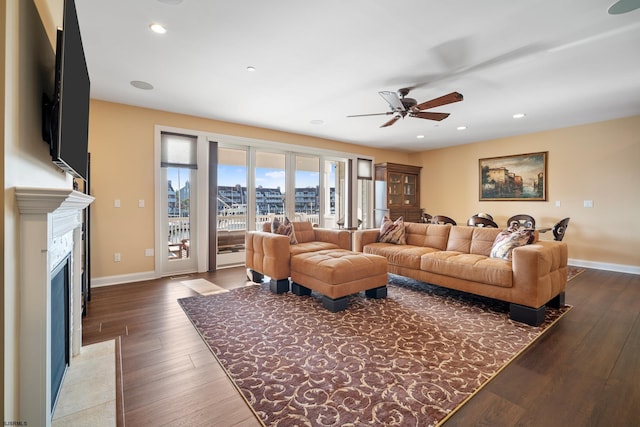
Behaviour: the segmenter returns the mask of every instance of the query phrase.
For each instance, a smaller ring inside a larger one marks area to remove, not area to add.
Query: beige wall
[[[157,125],[278,142],[372,156],[383,161],[406,163],[410,157],[406,154],[375,149],[334,141],[229,123],[96,100],[92,100],[90,117],[91,193],[96,199],[91,208],[92,278],[127,276],[154,271],[154,257],[144,257],[144,248],[154,248],[154,127]],[[116,263],[112,260],[115,252],[121,253],[121,261]],[[113,208],[115,198],[121,201],[121,208]],[[138,208],[139,199],[145,200],[145,208]]]
[[[465,223],[469,216],[478,212],[489,212],[502,227],[510,215],[525,213],[533,215],[540,226],[549,226],[565,216],[571,218],[565,240],[569,246],[569,256],[576,264],[604,268],[618,269],[617,266],[634,266],[636,273],[640,271],[640,223],[637,219],[640,211],[640,191],[636,188],[640,183],[640,116],[519,136],[424,152],[421,155],[422,176],[421,199],[425,212],[450,216],[460,223]],[[478,159],[484,158],[535,152],[548,151],[548,200],[543,202],[494,201],[479,202],[479,184]],[[593,200],[593,208],[583,208],[584,200]],[[552,234],[541,234],[542,239],[552,239]],[[555,207],[555,201],[560,201],[561,207]]]
[[[43,92],[53,94],[54,62],[54,51],[44,25],[32,0],[4,0],[2,4],[2,25],[2,47],[4,51],[2,66],[4,99],[3,112],[3,177],[4,181],[3,242],[3,255],[3,279],[4,387],[3,391],[4,421],[20,421],[18,394],[18,382],[19,362],[17,355],[19,342],[20,298],[19,280],[21,260],[19,256],[20,241],[19,226],[20,222],[15,199],[15,187],[71,188],[72,182],[70,177],[53,165],[48,149],[41,136],[41,98]]]
[[[144,257],[144,249],[154,247],[154,126],[158,125],[329,149],[373,156],[378,160],[423,165],[421,188],[422,207],[431,214],[448,214],[463,224],[472,213],[483,211],[492,213],[501,225],[514,213],[529,213],[534,215],[541,226],[549,225],[566,216],[572,217],[566,239],[570,245],[570,257],[588,266],[607,268],[611,265],[640,266],[639,255],[631,248],[639,243],[640,230],[632,219],[632,212],[640,211],[640,200],[619,183],[640,182],[640,170],[633,164],[640,159],[640,121],[638,117],[423,152],[416,156],[257,128],[125,105],[93,100],[91,106],[90,139],[91,165],[91,194],[97,199],[92,206],[92,278],[127,276],[154,271],[154,257]],[[548,202],[478,202],[478,158],[524,153],[548,150]],[[615,215],[621,227],[613,228],[601,221],[603,215]],[[582,208],[583,200],[594,200],[594,209]],[[122,262],[113,262],[113,252],[121,252]],[[137,208],[138,199],[145,199],[145,209]],[[121,207],[117,209],[112,206],[115,198],[121,200]],[[561,201],[561,207],[555,207],[555,201]],[[550,233],[541,238],[552,238]]]

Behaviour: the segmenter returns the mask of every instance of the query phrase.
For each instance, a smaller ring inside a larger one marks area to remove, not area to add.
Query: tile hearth
[[[53,415],[52,427],[86,426],[103,427],[116,426],[116,348],[115,339],[82,347],[80,354],[73,358],[67,371]]]

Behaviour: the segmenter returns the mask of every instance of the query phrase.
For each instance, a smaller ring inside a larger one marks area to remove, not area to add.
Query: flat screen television
[[[49,145],[53,162],[61,168],[77,178],[87,180],[88,129],[89,121],[90,83],[78,21],[76,9],[74,0],[64,0],[63,29],[57,31],[54,88],[54,93],[51,99],[43,93],[43,124],[42,128],[43,138]]]

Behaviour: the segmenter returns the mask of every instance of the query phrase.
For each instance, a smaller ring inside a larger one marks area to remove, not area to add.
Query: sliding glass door
[[[257,150],[254,153],[254,195],[253,206],[256,212],[255,229],[260,231],[265,223],[272,222],[275,216],[283,220],[286,213],[285,199],[286,195],[286,153]]]
[[[369,183],[360,181],[354,170],[356,159],[346,154],[334,153],[323,154],[309,147],[296,147],[296,151],[289,151],[287,145],[225,136],[189,135],[172,130],[158,130],[156,144],[156,226],[155,249],[156,271],[163,276],[241,265],[245,262],[245,232],[251,230],[262,230],[276,218],[310,222],[315,226],[326,228],[354,228],[367,221],[371,195],[367,190]]]
[[[317,156],[298,155],[293,156],[295,157],[295,172],[294,176],[295,182],[294,220],[310,222],[317,226],[320,224],[320,158]]]
[[[161,133],[161,179],[162,183],[161,199],[161,228],[166,244],[162,257],[162,274],[168,274],[195,271],[197,267],[197,254],[190,249],[197,246],[197,200],[195,193],[197,178],[197,165],[196,158],[197,138],[193,136],[168,133]]]
[[[249,205],[247,190],[247,150],[243,148],[218,148],[217,183],[217,220],[216,237],[217,241],[216,250],[216,267],[221,267],[243,263],[245,250],[245,233],[248,229],[249,213]]]
[[[348,163],[346,160],[332,159],[324,160],[323,179],[324,194],[323,197],[323,227],[330,228],[344,228],[347,221],[347,168]]]

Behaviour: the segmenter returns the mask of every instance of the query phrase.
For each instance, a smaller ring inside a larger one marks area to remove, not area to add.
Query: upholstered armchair
[[[303,253],[328,249],[344,249],[349,250],[351,245],[351,234],[346,230],[327,229],[314,227],[311,222],[292,222],[297,244],[290,244],[290,236],[270,233],[270,224],[265,224],[264,231],[247,231],[245,236],[246,256],[246,266],[250,271],[252,281],[261,282],[265,275],[269,277],[272,290],[281,290],[289,286],[290,268],[290,260],[292,255]]]

